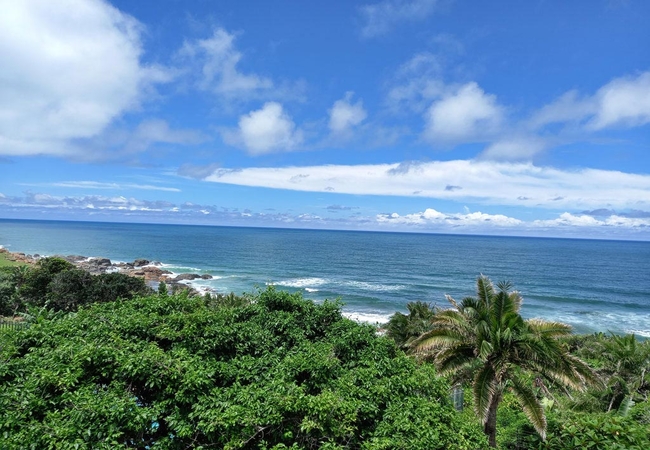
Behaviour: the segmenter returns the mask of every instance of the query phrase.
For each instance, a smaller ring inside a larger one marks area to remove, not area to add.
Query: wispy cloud
[[[186,40],[177,54],[178,58],[195,82],[198,89],[211,92],[223,100],[229,102],[238,102],[254,99],[302,99],[304,92],[304,83],[300,81],[296,82],[282,82],[274,81],[271,77],[252,72],[246,72],[239,67],[245,56],[235,45],[237,36],[223,28],[215,28],[210,37],[204,39]]]
[[[152,185],[127,183],[111,183],[92,181],[65,181],[61,182],[34,184],[19,183],[22,185],[31,186],[50,186],[83,189],[108,190],[129,190],[133,189],[138,190],[146,190],[170,192],[181,192],[181,189],[176,188]]]
[[[258,168],[245,168],[237,171],[219,170],[205,179],[212,182],[314,192],[331,192],[362,195],[412,196],[462,201],[467,200],[489,204],[557,209],[561,208],[578,209],[606,207],[635,208],[650,204],[650,175],[636,174],[594,169],[564,170],[547,167],[538,167],[528,163],[515,163],[457,160],[418,163],[363,165],[333,165],[298,167]],[[462,189],[446,189],[447,186],[462,186]],[[301,176],[300,183],[294,182],[297,176]]]
[[[364,22],[361,32],[362,36],[366,38],[370,38],[382,35],[390,31],[400,23],[407,22],[422,21],[431,15],[435,10],[439,2],[438,0],[385,0],[377,3],[365,5],[360,8],[360,13]]]
[[[614,79],[599,89],[594,95],[581,97],[577,91],[569,91],[553,102],[545,106],[535,113],[530,120],[531,126],[538,128],[555,123],[562,123],[581,127],[585,130],[595,131],[607,128],[640,126],[650,122],[650,72],[644,72],[636,76],[627,76]]]

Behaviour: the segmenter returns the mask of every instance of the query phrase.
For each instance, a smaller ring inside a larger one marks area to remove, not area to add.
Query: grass
[[[14,267],[18,266],[25,265],[25,263],[19,262],[14,261],[10,259],[10,253],[0,252],[0,268],[7,267]]]

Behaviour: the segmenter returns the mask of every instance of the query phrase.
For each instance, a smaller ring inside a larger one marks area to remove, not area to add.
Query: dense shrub
[[[316,305],[293,294],[268,289],[246,306],[217,306],[212,298],[163,295],[99,304],[54,319],[42,321],[16,334],[0,333],[0,448],[190,448],[271,449],[348,448],[385,449],[392,448],[479,449],[487,445],[478,424],[463,421],[448,402],[448,385],[436,375],[432,366],[419,366],[369,326],[361,325],[342,317],[338,303]]]
[[[19,312],[24,312],[30,307],[44,307],[54,311],[74,312],[82,305],[113,301],[119,298],[128,299],[138,295],[147,295],[153,292],[145,283],[143,279],[131,277],[124,274],[114,273],[94,275],[77,268],[67,261],[56,257],[41,259],[35,267],[31,268],[26,266],[7,268],[0,271],[0,315],[13,315]]]

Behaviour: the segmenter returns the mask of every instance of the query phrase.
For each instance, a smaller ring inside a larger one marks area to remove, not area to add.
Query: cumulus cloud
[[[0,65],[2,69],[2,82],[0,86],[0,153],[7,155],[33,155],[38,154],[69,155],[79,150],[69,145],[71,140],[96,136],[102,132],[113,120],[140,103],[145,92],[156,82],[170,81],[171,73],[159,67],[143,65],[140,61],[142,50],[140,41],[141,25],[134,19],[101,0],[64,0],[56,3],[34,0],[16,1],[3,1],[0,17]]]
[[[396,213],[378,214],[375,222],[381,226],[393,229],[416,229],[420,231],[503,234],[562,236],[594,236],[610,238],[614,235],[644,237],[646,232],[650,230],[650,218],[629,218],[613,214],[597,218],[588,215],[565,212],[553,219],[526,221],[500,214],[491,214],[480,212],[452,213],[444,213],[428,207],[425,211],[400,215]]]
[[[354,127],[360,124],[360,123],[368,117],[361,100],[357,101],[356,103],[352,103],[353,92],[347,91],[343,99],[337,100],[329,111],[329,127],[332,133],[339,135],[347,133]]]
[[[503,114],[503,108],[496,102],[496,96],[487,94],[473,81],[460,87],[455,93],[446,96],[432,104],[426,114],[426,123],[423,137],[430,142],[470,142],[484,139],[498,130]]]
[[[456,160],[446,161],[423,162],[418,164],[332,165],[297,167],[261,167],[245,168],[235,171],[220,169],[205,179],[208,181],[240,185],[315,192],[333,192],[360,195],[371,195],[414,196],[453,200],[465,200],[490,204],[547,208],[586,209],[601,208],[605,206],[622,209],[637,208],[650,203],[650,175],[624,173],[617,171],[591,169],[567,170],[535,166],[530,163],[511,163],[482,160],[478,161]],[[444,189],[448,186],[462,186],[462,189]],[[301,176],[299,184],[295,182],[297,176]]]
[[[301,130],[297,128],[290,116],[285,112],[281,104],[274,102],[267,102],[261,109],[253,111],[240,117],[238,130],[228,130],[223,133],[224,139],[227,143],[243,146],[250,154],[259,155],[273,152],[294,150],[303,140],[303,135]]]
[[[360,13],[364,22],[361,32],[362,36],[366,38],[370,38],[385,34],[401,22],[410,22],[423,20],[434,12],[439,0],[385,0],[378,3],[365,5],[360,8]]]
[[[561,214],[558,218],[549,220],[534,220],[533,225],[539,227],[568,227],[572,228],[579,227],[603,227],[646,228],[650,228],[650,219],[646,218],[626,217],[613,214],[599,218],[590,215],[582,214],[574,214],[566,212]]]
[[[472,226],[481,225],[479,226],[511,227],[520,225],[524,222],[518,219],[499,214],[495,215],[479,212],[470,213],[446,214],[431,208],[428,208],[423,212],[401,215],[396,213],[388,214],[381,214],[377,215],[377,222],[384,223],[410,225],[433,225],[431,224],[454,226],[452,227]]]
[[[635,77],[627,76],[614,79],[599,89],[594,95],[581,97],[578,92],[574,90],[566,93],[553,102],[543,107],[531,117],[530,122],[531,127],[539,128],[554,123],[566,123],[581,127],[587,130],[594,131],[608,128],[641,126],[650,122],[650,72],[645,72]]]

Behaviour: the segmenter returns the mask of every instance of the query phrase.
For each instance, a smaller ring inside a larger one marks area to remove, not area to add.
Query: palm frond
[[[480,370],[477,373],[474,379],[473,391],[476,413],[484,425],[487,421],[490,404],[497,390],[497,386],[496,373],[490,364],[484,364]]]
[[[460,345],[453,348],[444,349],[435,355],[435,360],[438,370],[443,374],[453,373],[466,366],[471,364],[476,360],[472,346],[466,346]]]
[[[542,439],[545,440],[547,423],[543,407],[530,387],[526,386],[517,376],[514,376],[510,379],[511,383],[510,387],[517,398],[525,414]]]
[[[550,337],[556,337],[570,335],[572,332],[572,328],[570,325],[559,322],[547,321],[537,318],[527,319],[526,322],[530,327],[532,332]]]
[[[477,293],[479,302],[487,306],[489,305],[492,298],[494,294],[494,288],[492,283],[487,276],[481,275],[477,280]]]

